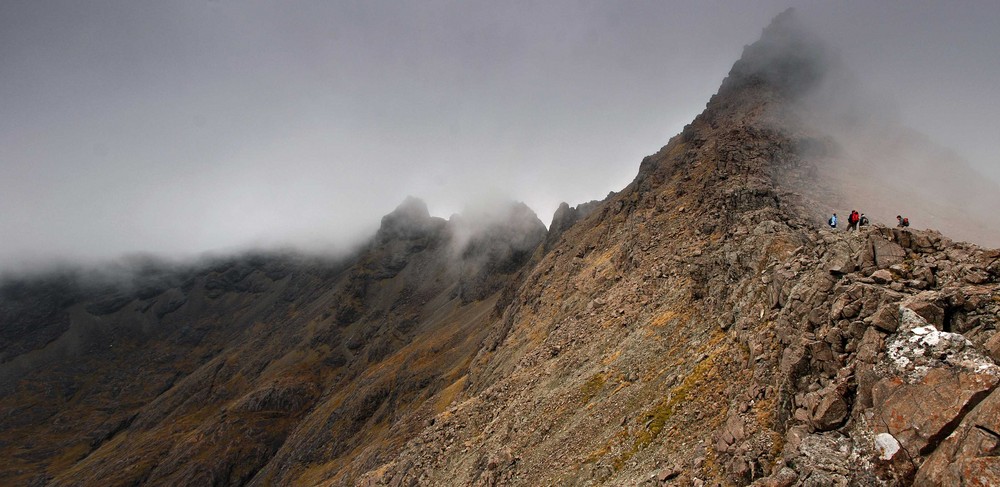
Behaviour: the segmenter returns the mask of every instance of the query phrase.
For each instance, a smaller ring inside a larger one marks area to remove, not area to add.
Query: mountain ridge
[[[821,177],[840,151],[807,101],[839,67],[789,10],[779,15],[739,60],[703,112],[657,153],[643,159],[634,182],[603,200],[557,210],[548,230],[523,203],[445,220],[430,216],[424,203],[409,197],[388,215],[369,245],[339,263],[272,257],[227,260],[124,293],[110,288],[90,295],[58,286],[40,293],[4,287],[0,332],[23,341],[2,348],[0,416],[4,420],[0,477],[10,482],[43,485],[139,484],[312,485],[703,485],[707,483],[754,485],[944,484],[975,475],[997,479],[997,470],[976,427],[1000,431],[996,410],[1000,352],[1000,252],[954,242],[935,231],[873,226],[854,233],[823,229],[827,210],[850,198],[851,185]],[[909,405],[933,401],[932,413]],[[80,346],[59,348],[60,338]]]

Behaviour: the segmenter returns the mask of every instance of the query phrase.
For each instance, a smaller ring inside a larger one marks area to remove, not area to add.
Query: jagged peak
[[[425,219],[431,217],[427,205],[422,199],[412,196],[407,196],[392,212],[382,219],[384,225],[387,219],[397,218],[420,219]]]
[[[476,223],[482,225],[487,225],[507,221],[532,221],[538,219],[537,214],[523,202],[505,198],[494,198],[467,206],[459,213],[453,214],[448,221],[453,224],[464,225]]]
[[[448,223],[450,229],[457,246],[463,250],[471,240],[496,238],[515,241],[526,240],[532,242],[544,237],[546,230],[544,225],[533,210],[523,202],[507,200],[493,202],[487,205],[480,205],[467,208],[460,214],[452,215]]]
[[[797,96],[817,86],[835,60],[829,47],[806,27],[793,9],[789,8],[775,17],[763,31],[760,39],[744,48],[741,58],[735,63],[719,91],[720,95],[751,86],[764,85],[778,92],[791,96]]]
[[[503,287],[503,276],[515,272],[528,262],[535,250],[546,238],[547,230],[535,212],[524,203],[506,199],[500,199],[468,208],[459,215],[453,215],[447,225],[452,250],[461,264],[461,277],[458,293],[464,303],[484,298]]]
[[[572,208],[567,202],[562,202],[553,215],[549,228],[549,232],[545,244],[546,248],[551,248],[564,232],[574,225],[580,220],[588,216],[602,201],[593,200],[588,202],[579,204]],[[609,194],[608,198],[614,195],[614,192]]]
[[[431,217],[426,203],[421,199],[408,195],[401,204],[394,210],[382,218],[380,228],[377,235],[377,242],[384,242],[396,238],[413,238],[422,236],[434,226],[435,219]]]

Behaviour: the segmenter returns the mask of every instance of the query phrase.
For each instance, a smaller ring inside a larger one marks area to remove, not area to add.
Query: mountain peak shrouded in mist
[[[408,220],[419,221],[428,219],[430,215],[427,205],[423,200],[412,196],[407,196],[394,210],[382,219],[383,226],[391,226],[397,221],[404,221]]]
[[[431,230],[435,225],[435,220],[431,216],[425,201],[409,195],[393,211],[382,218],[376,240],[382,242],[399,238],[406,239],[419,237]]]
[[[721,150],[757,151],[756,163],[768,168],[779,188],[800,195],[798,213],[815,224],[822,224],[825,213],[849,214],[851,210],[862,210],[876,222],[892,224],[897,214],[906,214],[921,227],[943,230],[953,237],[989,245],[1000,245],[1000,228],[991,210],[1000,206],[1000,186],[951,152],[933,144],[931,138],[905,126],[896,109],[866,88],[863,75],[847,66],[837,51],[813,32],[791,8],[777,16],[763,31],[760,39],[746,47],[704,112],[683,130],[683,137],[701,150],[700,157],[721,157],[717,171],[745,175],[746,166],[725,164],[732,155],[717,154]],[[772,144],[771,148],[760,151],[762,143]]]
[[[719,90],[720,95],[724,95],[728,90],[734,90],[746,85],[762,83],[787,95],[794,96],[802,94],[815,87],[819,84],[832,61],[829,49],[815,34],[808,30],[794,10],[790,8],[774,18],[764,30],[760,39],[745,48],[741,57],[733,66],[727,79]]]

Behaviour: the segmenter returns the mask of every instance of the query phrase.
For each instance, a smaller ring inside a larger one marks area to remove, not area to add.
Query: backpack
[[[902,220],[902,224],[904,227],[908,227],[909,226],[909,222],[907,217],[906,219],[905,216]]]
[[[852,212],[849,218],[850,219],[850,223],[857,223],[859,220],[859,214],[855,212]]]

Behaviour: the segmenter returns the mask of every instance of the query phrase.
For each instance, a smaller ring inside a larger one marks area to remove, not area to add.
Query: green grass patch
[[[598,373],[590,377],[583,385],[581,389],[582,396],[581,400],[583,404],[589,403],[605,385],[609,374],[601,372],[603,373]]]
[[[695,385],[709,372],[714,361],[714,357],[710,357],[697,365],[692,372],[683,382],[672,389],[669,394],[641,416],[646,425],[637,435],[630,448],[613,460],[613,466],[616,471],[621,469],[631,458],[641,450],[651,444],[654,439],[662,432],[669,420],[675,412],[679,404],[687,400]]]

